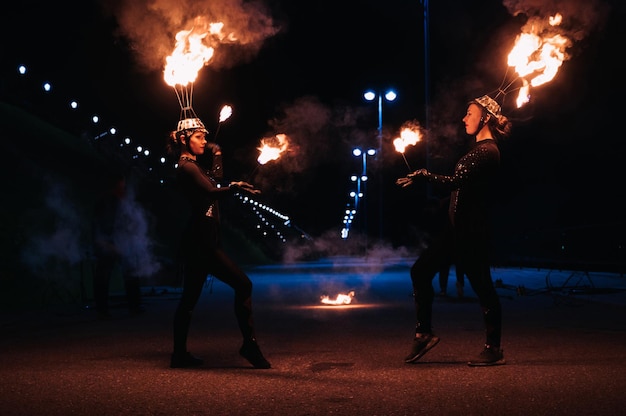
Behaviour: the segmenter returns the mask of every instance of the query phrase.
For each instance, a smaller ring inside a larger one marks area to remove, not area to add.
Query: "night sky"
[[[553,81],[531,91],[531,102],[517,110],[510,94],[503,99],[503,112],[514,122],[514,133],[502,146],[503,170],[496,208],[496,221],[503,234],[514,235],[577,228],[593,228],[595,236],[613,236],[623,225],[624,141],[619,122],[623,116],[624,64],[618,53],[623,52],[625,7],[621,1],[430,0],[429,51],[425,50],[424,9],[421,1],[394,0],[353,2],[353,8],[335,0],[243,2],[239,0],[222,1],[83,1],[61,8],[52,2],[26,1],[15,3],[13,12],[2,12],[2,75],[6,91],[18,63],[30,65],[33,79],[50,79],[58,96],[77,97],[87,115],[92,110],[158,155],[163,154],[166,137],[176,126],[180,111],[174,90],[162,80],[162,61],[174,34],[198,9],[228,16],[234,26],[252,28],[256,36],[241,36],[246,45],[232,44],[216,47],[214,61],[200,71],[194,86],[193,108],[211,131],[215,131],[221,105],[233,105],[234,115],[221,126],[216,141],[224,148],[226,175],[231,179],[247,179],[261,188],[267,201],[314,235],[341,228],[342,213],[348,198],[349,178],[360,166],[350,153],[351,146],[376,146],[377,105],[363,101],[362,94],[368,88],[397,90],[398,100],[383,104],[384,157],[367,166],[380,183],[373,182],[368,190],[369,232],[377,233],[378,195],[384,192],[385,235],[397,244],[410,243],[406,225],[418,223],[422,205],[429,191],[419,187],[402,191],[392,183],[410,167],[390,145],[403,123],[416,120],[428,132],[429,146],[419,143],[404,154],[411,169],[427,166],[449,173],[467,143],[460,121],[470,98],[497,91],[507,74],[506,56],[529,16],[560,12],[569,18],[568,33],[575,37],[569,55]],[[260,138],[284,132],[293,137],[291,152],[280,161],[255,167]],[[71,132],[78,125],[53,114],[53,118]],[[237,14],[241,9],[255,17],[241,19]]]

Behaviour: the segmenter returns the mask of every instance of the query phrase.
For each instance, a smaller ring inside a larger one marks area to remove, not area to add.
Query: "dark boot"
[[[267,369],[271,368],[271,364],[266,360],[261,351],[255,339],[245,340],[239,351],[240,355],[250,362],[254,368],[263,369]]]
[[[485,328],[485,333],[486,339],[485,344],[491,346],[496,347],[500,347],[501,339],[501,308],[498,302],[492,309],[482,308]]]

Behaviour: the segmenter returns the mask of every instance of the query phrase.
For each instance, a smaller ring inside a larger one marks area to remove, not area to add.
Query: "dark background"
[[[428,51],[425,47],[424,7],[421,1],[361,1],[353,6],[329,1],[277,1],[264,1],[276,31],[243,55],[236,45],[216,50],[216,61],[201,70],[194,85],[193,108],[213,133],[217,130],[219,109],[226,103],[234,107],[233,117],[221,125],[216,140],[224,149],[226,178],[248,180],[263,190],[262,201],[290,217],[295,227],[317,241],[337,242],[350,187],[349,176],[360,169],[360,161],[350,155],[352,146],[377,146],[378,107],[361,99],[364,90],[394,88],[399,93],[396,102],[383,104],[383,155],[367,164],[370,175],[363,213],[358,217],[353,237],[368,236],[367,245],[377,241],[395,247],[420,247],[428,220],[424,210],[428,198],[445,196],[445,191],[418,186],[406,191],[394,185],[395,179],[424,165],[442,173],[450,172],[468,142],[460,123],[468,99],[496,91],[507,75],[506,56],[528,15],[513,15],[501,1],[430,1]],[[173,89],[162,80],[162,68],[146,63],[142,40],[129,34],[129,29],[149,24],[155,38],[181,29],[150,23],[151,11],[139,2],[52,2],[22,1],[2,15],[0,94],[7,107],[3,116],[4,190],[10,202],[4,209],[5,246],[18,247],[27,231],[51,188],[44,183],[60,176],[79,184],[75,193],[89,202],[104,172],[120,165],[133,169],[141,203],[149,209],[156,239],[167,242],[179,219],[171,203],[171,161],[161,165],[168,133],[175,128],[181,112]],[[623,116],[623,31],[624,6],[619,0],[596,1],[512,2],[523,8],[538,3],[549,9],[580,11],[581,4],[593,11],[593,25],[585,26],[586,16],[578,16],[572,26],[581,30],[556,78],[548,84],[532,90],[531,102],[520,109],[514,108],[510,94],[503,101],[503,111],[514,123],[513,136],[501,144],[503,169],[495,199],[496,247],[499,261],[545,261],[623,267],[624,195],[624,139],[619,122]],[[288,156],[257,167],[259,139],[285,132],[294,138]],[[418,120],[428,140],[406,150],[407,162],[390,146],[404,122]],[[151,150],[150,157],[138,157],[118,143],[125,136]],[[121,11],[130,3],[141,12],[133,19],[126,19]],[[40,87],[44,80],[54,84],[51,93],[43,94]],[[80,101],[79,110],[69,111],[67,102],[74,98]],[[218,2],[187,1],[173,5],[210,5]],[[94,139],[110,127],[115,126],[119,133]],[[17,75],[17,64],[28,65],[28,76]],[[102,122],[95,126],[89,121],[92,114],[100,115]],[[32,116],[53,128],[36,128]],[[240,223],[243,233],[253,241],[257,238]]]

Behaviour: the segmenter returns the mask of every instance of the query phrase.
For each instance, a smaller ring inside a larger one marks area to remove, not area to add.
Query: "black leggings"
[[[190,256],[189,260],[185,262],[184,271],[183,292],[174,316],[174,353],[187,352],[187,339],[193,311],[198,301],[207,278],[210,274],[234,289],[234,312],[244,340],[254,339],[255,335],[253,325],[251,299],[252,289],[252,282],[243,270],[226,255],[220,247],[203,253],[202,256]]]
[[[483,314],[487,345],[500,347],[501,339],[501,307],[500,300],[493,283],[489,264],[487,239],[479,233],[469,237],[461,235],[451,227],[447,227],[442,234],[427,247],[412,266],[410,273],[412,282],[416,313],[416,332],[425,333],[432,333],[432,307],[434,298],[433,279],[443,265],[452,262],[459,265],[464,272],[478,298]]]

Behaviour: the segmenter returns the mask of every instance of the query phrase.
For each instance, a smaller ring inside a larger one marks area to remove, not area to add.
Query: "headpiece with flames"
[[[204,124],[197,116],[192,108],[193,85],[201,68],[209,63],[214,53],[214,48],[210,45],[213,38],[217,43],[225,39],[234,40],[233,35],[223,33],[223,22],[209,23],[199,16],[194,22],[192,29],[179,31],[176,35],[176,45],[171,55],[167,57],[164,72],[164,81],[175,89],[181,110],[176,132],[202,131],[208,134]]]

